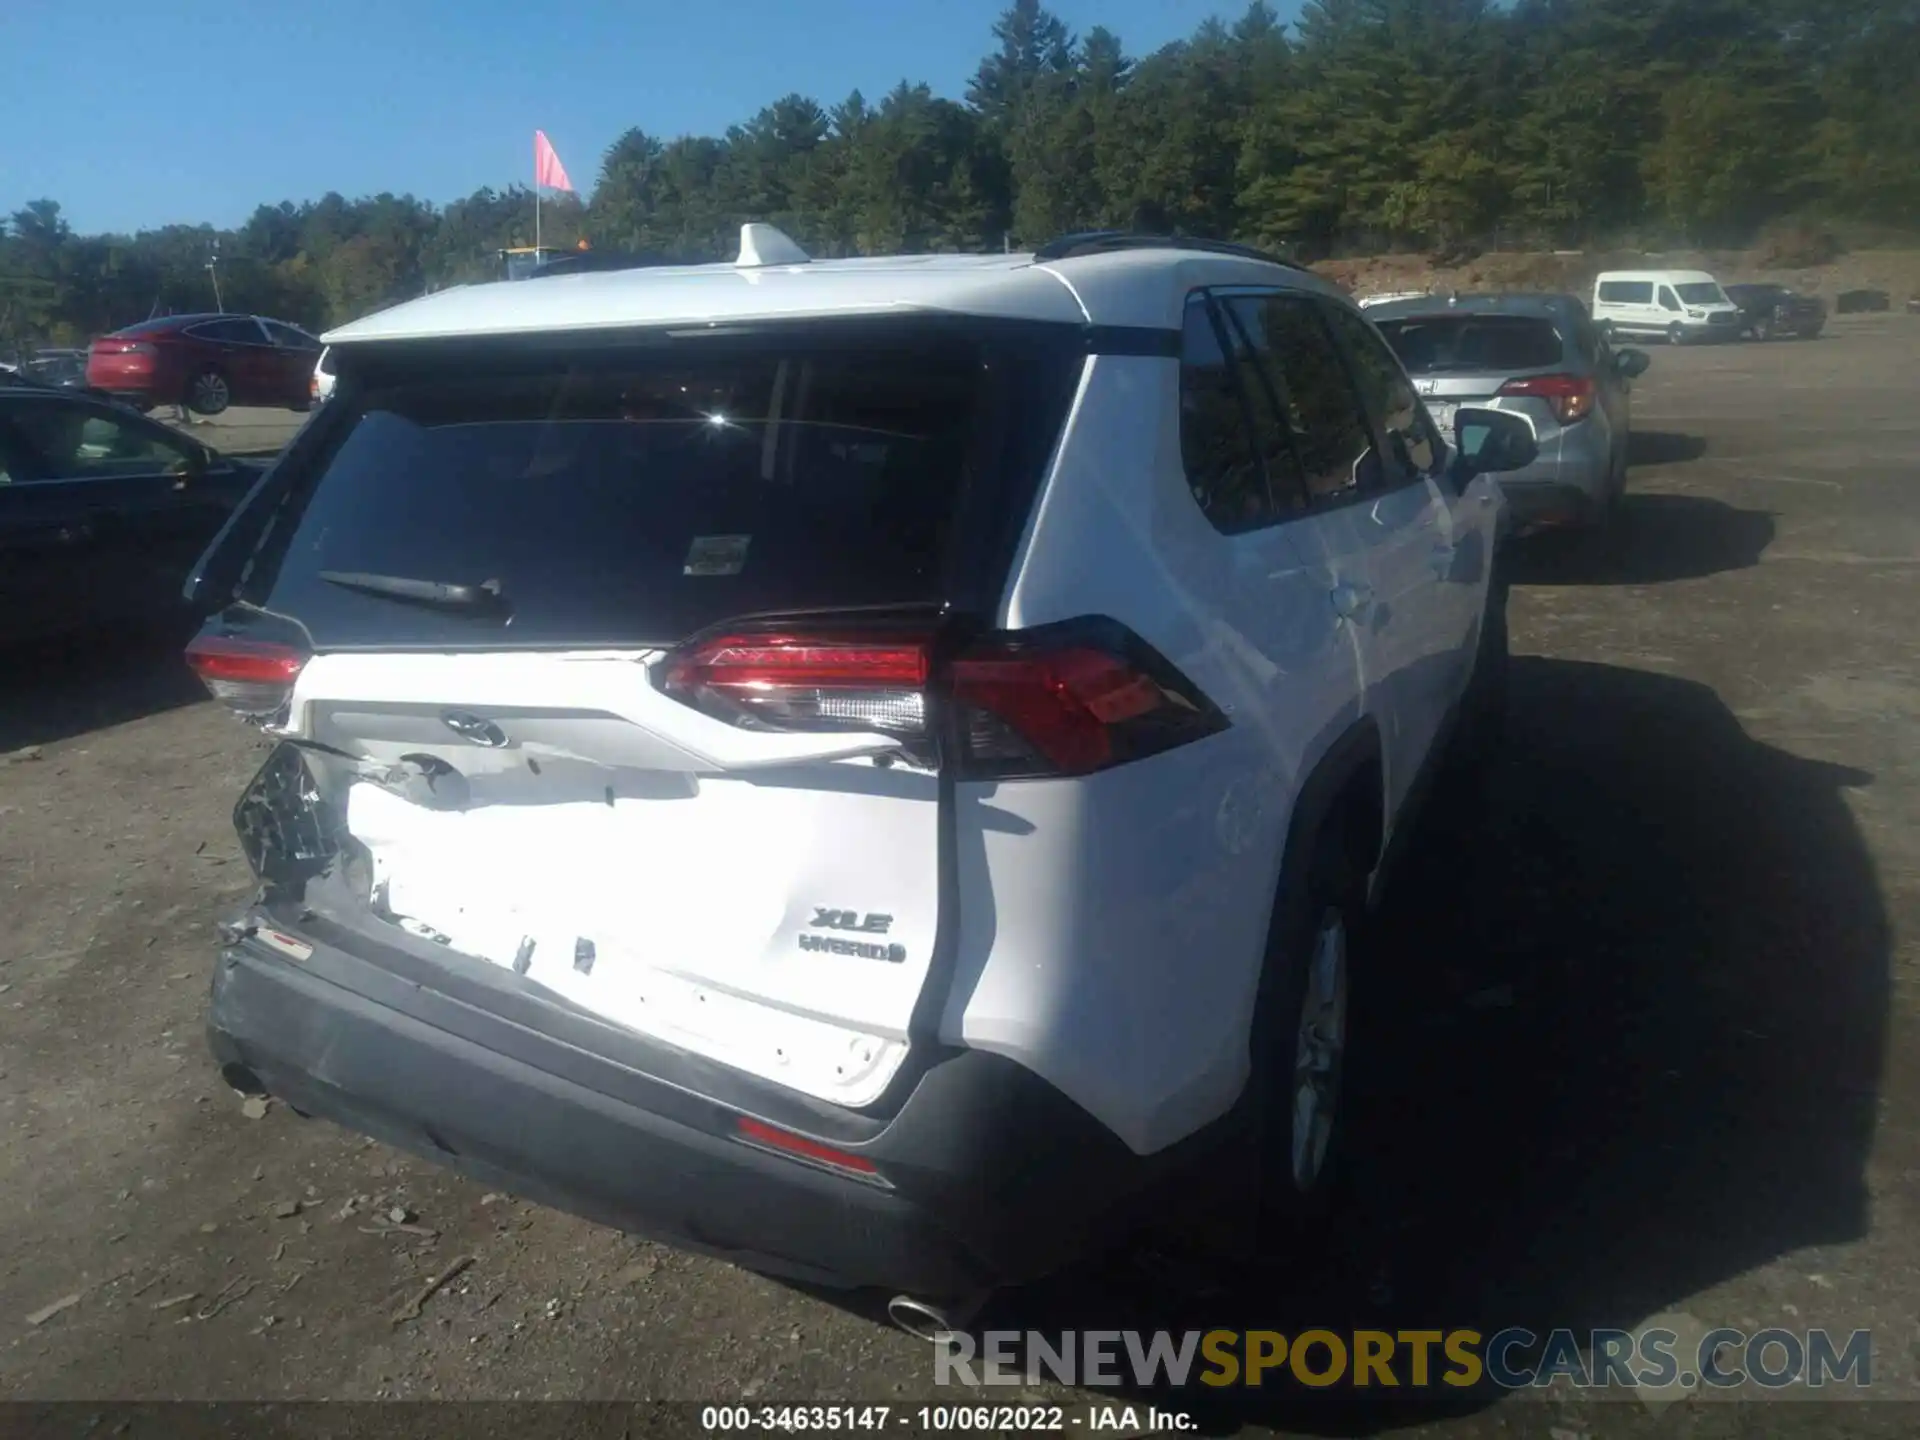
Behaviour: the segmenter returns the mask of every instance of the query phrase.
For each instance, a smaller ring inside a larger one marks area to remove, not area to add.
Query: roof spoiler
[[[811,256],[785,233],[773,225],[762,223],[748,223],[741,226],[739,253],[734,263],[737,268],[749,268],[810,263]]]

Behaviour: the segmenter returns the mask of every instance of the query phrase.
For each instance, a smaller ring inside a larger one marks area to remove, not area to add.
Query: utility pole
[[[218,235],[212,240],[212,247],[205,268],[210,275],[216,300],[216,310],[224,313],[224,305],[221,295],[217,271],[219,242]]]

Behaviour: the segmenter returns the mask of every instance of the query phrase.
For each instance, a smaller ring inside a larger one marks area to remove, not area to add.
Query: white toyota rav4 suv
[[[1096,234],[1022,254],[811,261],[779,231],[748,225],[738,263],[572,275],[443,291],[328,334],[339,387],[209,549],[187,587],[214,612],[188,656],[213,693],[280,741],[234,811],[259,894],[221,933],[209,1041],[227,1079],[556,1206],[775,1273],[842,1286],[884,1286],[938,1316],[1112,1238],[1165,1183],[1253,1156],[1267,1204],[1305,1212],[1328,1183],[1359,919],[1454,721],[1484,728],[1503,706],[1504,594],[1494,566],[1504,504],[1488,472],[1525,466],[1535,448],[1524,417],[1466,408],[1442,438],[1380,335],[1335,288],[1306,271],[1227,244]]]

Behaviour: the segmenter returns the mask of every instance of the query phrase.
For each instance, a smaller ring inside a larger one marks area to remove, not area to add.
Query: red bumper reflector
[[[736,1123],[739,1137],[762,1147],[779,1151],[851,1174],[878,1179],[878,1172],[872,1161],[860,1156],[841,1151],[748,1117],[740,1117]]]

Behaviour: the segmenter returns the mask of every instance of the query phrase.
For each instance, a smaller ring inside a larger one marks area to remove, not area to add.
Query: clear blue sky
[[[606,145],[632,124],[662,136],[721,132],[781,94],[798,91],[831,105],[857,87],[873,100],[905,77],[958,99],[976,63],[989,49],[998,0],[567,0],[547,6],[519,0],[0,0],[0,216],[42,196],[56,199],[76,231],[125,231],[178,222],[238,225],[258,203],[393,191],[443,203],[481,187],[531,181],[531,132],[545,129],[579,190],[590,188]],[[1237,19],[1245,0],[1056,0],[1048,6],[1078,33],[1105,24],[1135,57],[1188,34],[1209,15]],[[1289,20],[1299,6],[1284,0],[1275,7]]]

